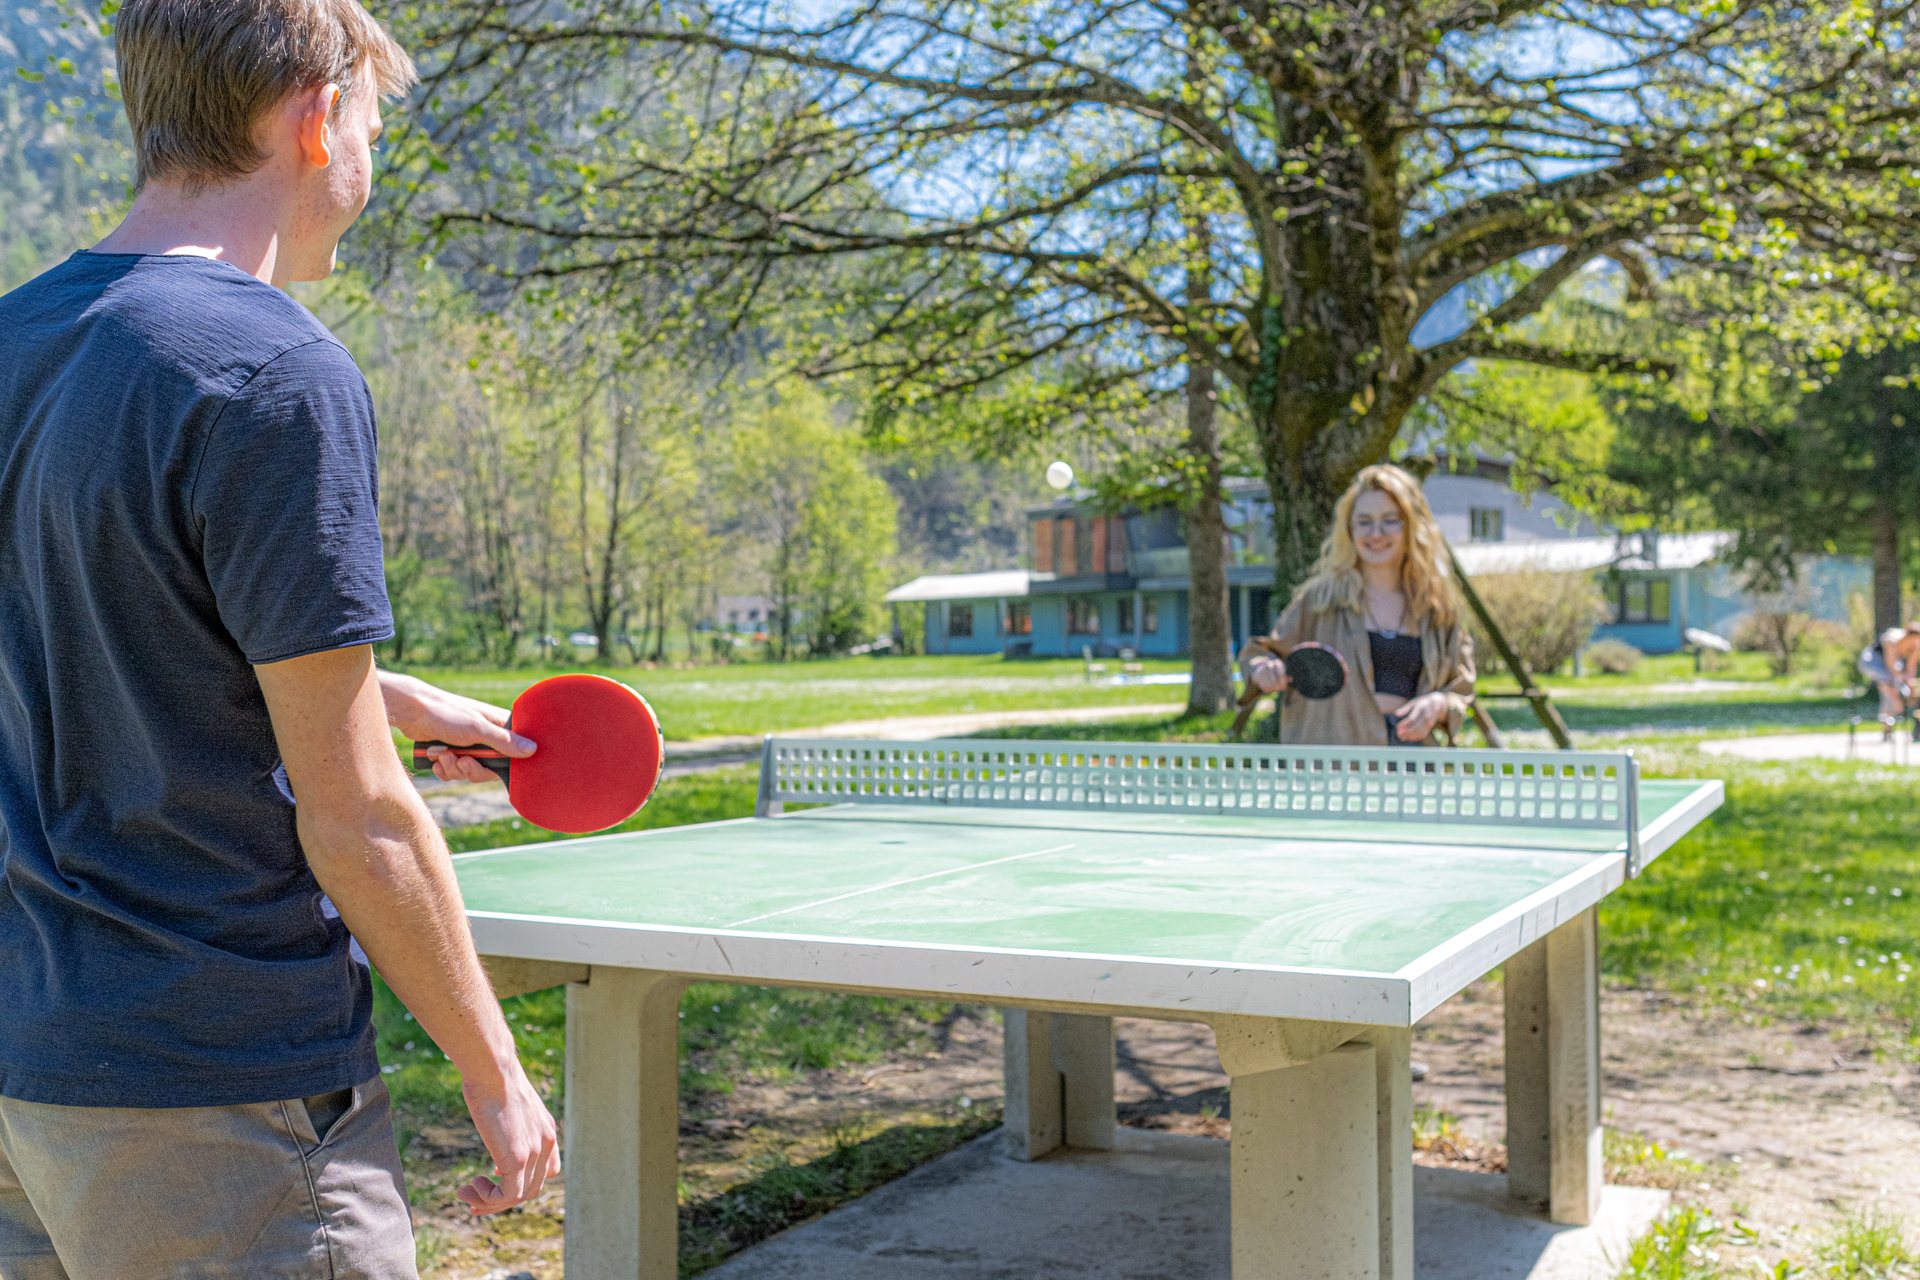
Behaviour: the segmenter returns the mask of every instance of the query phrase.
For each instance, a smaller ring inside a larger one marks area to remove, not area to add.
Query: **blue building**
[[[1730,532],[1702,532],[1681,534],[1576,537],[1503,544],[1456,546],[1456,555],[1469,577],[1532,569],[1597,575],[1609,602],[1610,618],[1595,629],[1594,639],[1615,638],[1648,653],[1669,653],[1683,648],[1685,631],[1696,628],[1725,636],[1756,604],[1727,557],[1736,539]],[[1812,557],[1804,566],[1803,596],[1795,605],[1817,618],[1846,622],[1850,596],[1871,592],[1871,566],[1863,557]]]
[[[1126,649],[1147,657],[1187,653],[1189,577],[1184,520],[1171,508],[1109,516],[1072,497],[1028,509],[1028,568],[916,578],[887,594],[888,602],[925,604],[925,652],[1055,656],[1112,655]],[[1438,522],[1469,576],[1533,569],[1598,575],[1611,602],[1611,617],[1595,630],[1595,638],[1618,638],[1650,654],[1677,651],[1690,627],[1723,633],[1754,605],[1725,557],[1734,540],[1732,534],[1620,535],[1601,529],[1549,495],[1521,495],[1511,488],[1504,466],[1482,460],[1471,473],[1434,472],[1423,485]],[[1263,481],[1236,477],[1224,485],[1230,618],[1234,648],[1273,622],[1271,504]],[[1845,621],[1849,595],[1870,589],[1870,567],[1858,557],[1822,557],[1809,564],[1807,610],[1816,617]]]

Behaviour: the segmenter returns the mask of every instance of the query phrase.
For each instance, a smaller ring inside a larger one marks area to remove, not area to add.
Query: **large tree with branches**
[[[709,314],[782,303],[790,349],[815,371],[869,377],[880,426],[931,421],[1002,437],[1106,412],[1123,396],[1177,394],[1184,361],[1212,370],[1251,421],[1275,504],[1278,586],[1296,583],[1323,533],[1332,500],[1359,468],[1386,457],[1412,408],[1466,361],[1512,361],[1594,372],[1648,371],[1662,362],[1624,330],[1601,346],[1549,342],[1530,321],[1570,280],[1610,262],[1636,298],[1656,288],[1676,258],[1722,271],[1795,272],[1806,290],[1860,293],[1873,273],[1907,262],[1914,214],[1914,4],[1883,0],[1684,0],[1670,5],[1526,0],[845,0],[799,5],[750,0],[448,0],[416,34],[431,67],[433,144],[528,143],[515,112],[536,121],[522,176],[435,206],[437,231],[477,234],[486,263],[521,281],[602,280],[670,264]],[[569,96],[618,72],[631,97]]]

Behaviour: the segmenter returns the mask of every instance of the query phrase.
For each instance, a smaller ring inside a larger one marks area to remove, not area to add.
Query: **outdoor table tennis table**
[[[769,738],[763,755],[757,817],[467,854],[455,859],[476,942],[502,995],[567,983],[565,1252],[569,1280],[668,1280],[676,1274],[678,1002],[687,981],[716,979],[982,1002],[1006,1007],[1006,1130],[1014,1153],[1034,1159],[1057,1147],[1112,1147],[1115,1014],[1210,1023],[1232,1088],[1230,1248],[1234,1280],[1318,1276],[1412,1278],[1410,1028],[1473,980],[1504,964],[1509,1190],[1564,1223],[1589,1222],[1602,1194],[1596,905],[1721,804],[1720,782],[1641,780],[1631,754],[955,740],[922,743]]]

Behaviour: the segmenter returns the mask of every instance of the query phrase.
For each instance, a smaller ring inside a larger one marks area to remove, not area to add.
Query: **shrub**
[[[1810,673],[1822,684],[1843,689],[1862,684],[1865,678],[1858,669],[1858,658],[1866,640],[1858,639],[1851,624],[1825,619],[1816,619],[1810,623],[1802,638],[1800,666],[1803,671]]]
[[[1853,642],[1853,633],[1848,624],[1826,619],[1814,619],[1809,624],[1802,636],[1803,647],[1813,650],[1848,652],[1856,653],[1861,646]]]
[[[1625,675],[1635,670],[1644,656],[1642,652],[1632,645],[1615,639],[1603,639],[1588,646],[1584,652],[1584,660],[1600,671],[1608,674]]]
[[[1532,569],[1474,577],[1473,585],[1512,647],[1534,673],[1550,672],[1562,665],[1586,644],[1595,625],[1605,616],[1606,602],[1596,583],[1589,575]],[[1475,645],[1476,658],[1483,671],[1501,670],[1498,655],[1476,618],[1469,612],[1468,621]]]
[[[1791,673],[1795,661],[1817,633],[1818,620],[1802,610],[1779,606],[1783,603],[1762,596],[1753,611],[1740,616],[1732,630],[1731,640],[1735,647],[1746,651],[1765,653],[1774,677],[1785,677]]]

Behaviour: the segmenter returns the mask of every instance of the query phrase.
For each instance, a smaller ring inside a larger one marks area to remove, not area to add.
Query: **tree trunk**
[[[1191,347],[1187,361],[1186,405],[1187,444],[1201,480],[1186,516],[1189,569],[1189,642],[1191,677],[1187,715],[1213,716],[1231,709],[1237,699],[1232,679],[1231,627],[1227,571],[1226,534],[1222,509],[1222,458],[1217,417],[1218,402],[1215,369]],[[1189,308],[1212,298],[1211,227],[1205,211],[1189,208],[1184,219],[1194,243],[1186,266],[1184,286]],[[1187,70],[1190,83],[1200,80],[1200,70],[1190,58]]]
[[[1283,607],[1309,575],[1330,524],[1334,505],[1348,478],[1340,478],[1336,489],[1331,478],[1322,479],[1311,476],[1296,459],[1276,459],[1269,455],[1266,461],[1267,479],[1273,502],[1274,544],[1274,598],[1276,609]]]
[[[1189,360],[1186,399],[1188,446],[1200,467],[1202,479],[1197,495],[1186,517],[1190,583],[1190,634],[1191,680],[1187,715],[1218,715],[1234,706],[1235,694],[1232,678],[1231,632],[1226,557],[1225,525],[1222,509],[1222,462],[1216,418],[1217,399],[1212,368],[1204,363]]]
[[[1896,423],[1891,409],[1883,404],[1875,411],[1873,455],[1874,479],[1870,520],[1874,625],[1875,635],[1904,623],[1901,594],[1903,537],[1902,504],[1912,500],[1898,477],[1913,475],[1912,460],[1905,448],[1904,423]]]
[[[1875,634],[1902,624],[1901,576],[1902,572],[1900,513],[1892,496],[1883,491],[1876,494],[1871,519],[1871,548],[1873,583],[1873,614]]]
[[[664,663],[669,621],[668,616],[669,605],[667,591],[663,584],[655,589],[655,624],[649,659],[656,663]]]

